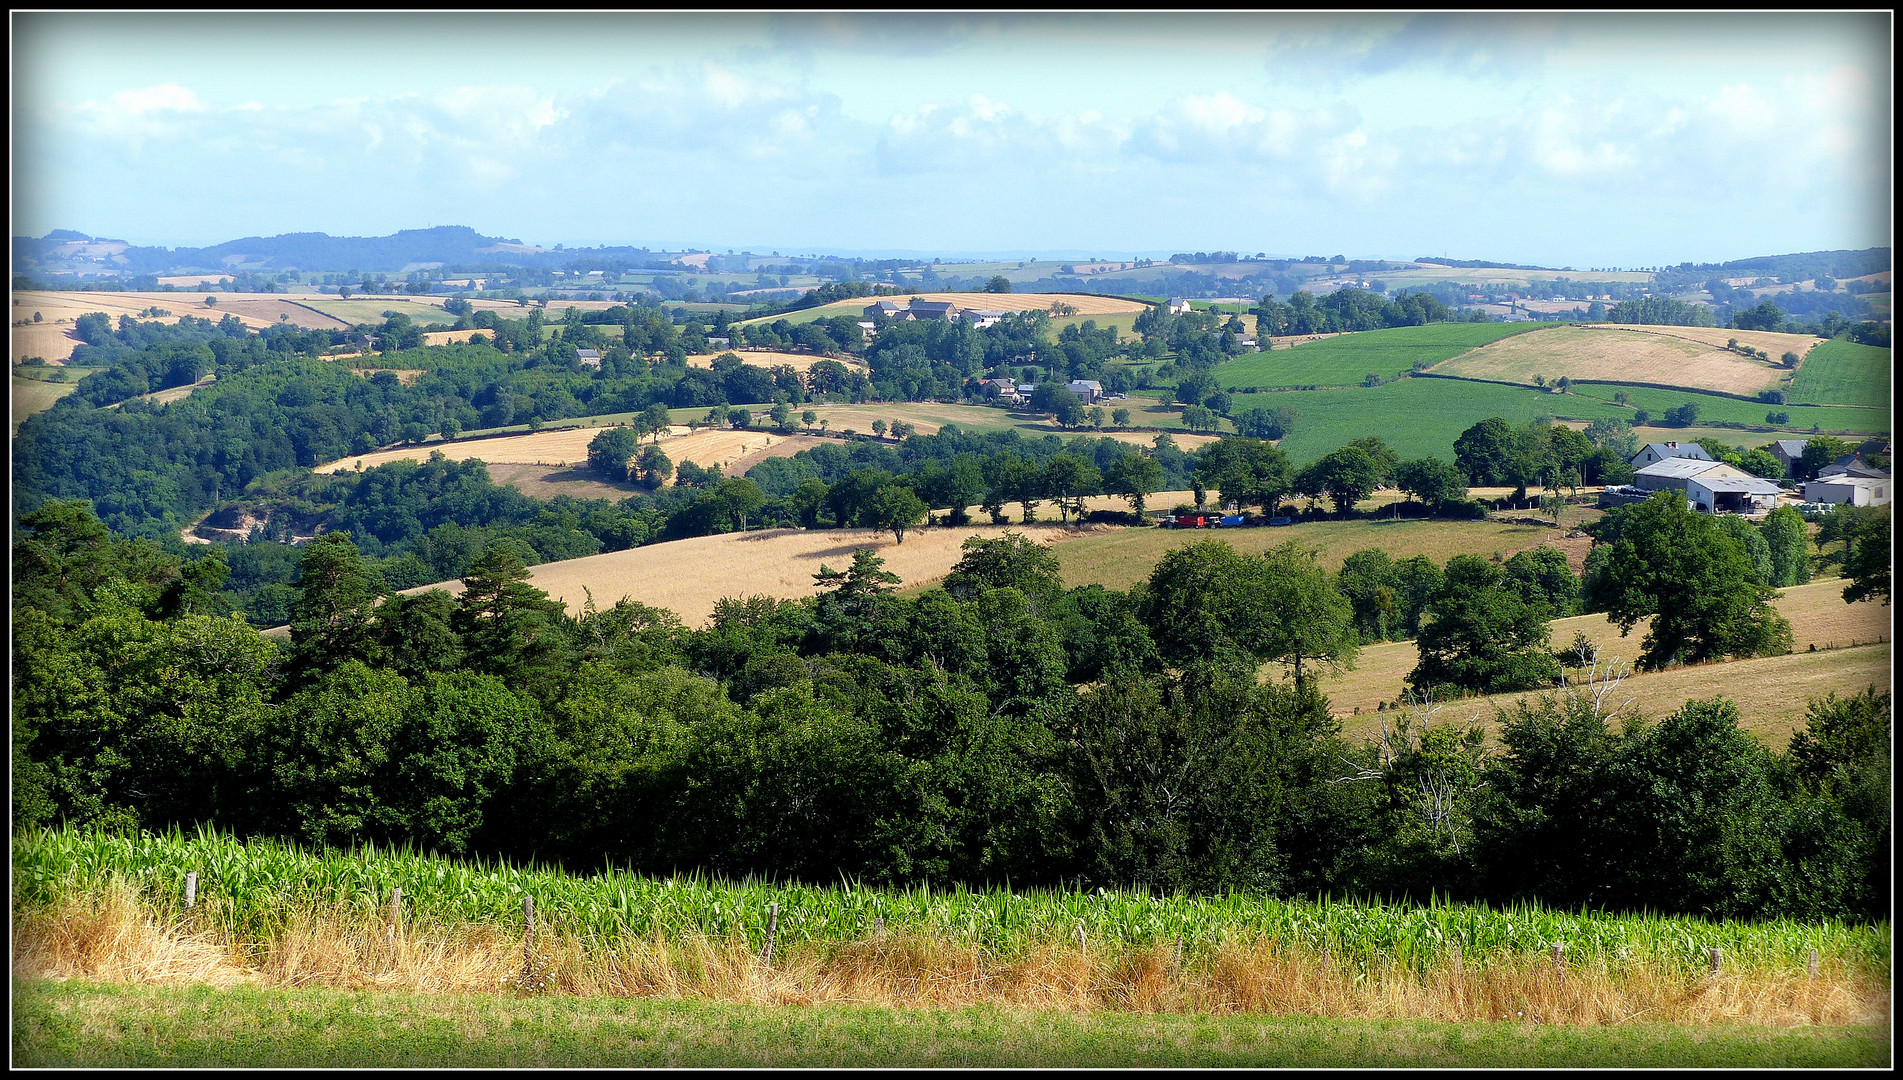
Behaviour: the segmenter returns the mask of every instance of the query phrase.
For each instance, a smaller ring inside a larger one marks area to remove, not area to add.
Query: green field
[[[1887,1031],[1878,1027],[1689,1027],[1650,1023],[1616,1027],[1539,1025],[1515,1021],[1471,1024],[1237,1016],[1054,1012],[996,1008],[892,1009],[857,1006],[737,1005],[698,1001],[502,997],[310,989],[280,990],[61,982],[14,978],[11,1060],[20,1067],[374,1068],[379,1067],[1055,1067],[1886,1067],[1893,1061]]]
[[[1533,328],[1537,324],[1444,323],[1360,332],[1305,343],[1289,349],[1252,354],[1220,364],[1215,371],[1216,380],[1222,387],[1357,387],[1370,372],[1389,379],[1408,371],[1418,361],[1435,364],[1471,349]]]
[[[1853,405],[1887,409],[1890,401],[1891,377],[1891,351],[1887,349],[1857,344],[1844,339],[1833,339],[1817,346],[1806,356],[1791,385],[1790,399],[1807,403]]]
[[[1281,444],[1295,466],[1303,466],[1361,436],[1378,435],[1404,460],[1432,455],[1452,462],[1453,442],[1462,432],[1484,418],[1499,416],[1516,425],[1539,416],[1588,420],[1603,417],[1630,418],[1630,411],[1597,399],[1498,384],[1434,378],[1406,378],[1377,388],[1346,388],[1237,395],[1233,408],[1236,413],[1260,407],[1288,406],[1297,410],[1298,418]]]
[[[1769,411],[1788,412],[1790,423],[1778,426],[1791,431],[1806,431],[1815,426],[1824,431],[1840,431],[1886,433],[1890,430],[1890,415],[1887,402],[1876,408],[1862,408],[1846,405],[1772,405],[1686,390],[1670,390],[1624,384],[1574,383],[1568,395],[1547,395],[1551,398],[1579,398],[1610,402],[1614,394],[1623,391],[1628,394],[1632,409],[1619,410],[1629,422],[1633,409],[1646,409],[1656,422],[1666,410],[1690,403],[1697,404],[1700,422],[1721,421],[1763,425]],[[1589,415],[1578,410],[1580,406],[1569,404],[1550,406],[1557,414],[1564,408],[1567,415]]]

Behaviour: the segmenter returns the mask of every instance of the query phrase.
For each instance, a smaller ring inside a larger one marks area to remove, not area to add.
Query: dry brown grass
[[[690,626],[705,622],[719,598],[759,595],[792,600],[814,594],[813,575],[824,565],[841,571],[850,565],[857,547],[871,547],[908,586],[923,585],[943,577],[962,556],[962,541],[971,536],[999,537],[1008,527],[1039,542],[1061,542],[1096,531],[1091,527],[973,525],[963,528],[932,528],[909,532],[901,546],[889,534],[868,530],[765,530],[685,539],[532,567],[528,583],[565,603],[572,614],[580,611],[590,594],[605,609],[623,596],[675,612]],[[406,591],[413,593],[436,587],[460,594],[462,583],[455,581]]]
[[[1806,352],[1821,340],[1812,336],[1680,327],[1642,327],[1563,325],[1511,336],[1469,351],[1432,367],[1434,373],[1531,384],[1535,375],[1630,382],[1646,382],[1750,395],[1775,383],[1786,370],[1774,362],[1784,351]],[[1723,348],[1728,337],[1767,350],[1773,362],[1748,358]]]
[[[1631,708],[1655,719],[1677,709],[1687,700],[1723,695],[1738,705],[1742,726],[1779,750],[1802,724],[1809,699],[1832,692],[1846,696],[1873,684],[1885,690],[1890,687],[1890,611],[1877,603],[1844,604],[1841,579],[1786,589],[1775,607],[1792,623],[1795,651],[1790,655],[1704,664],[1633,675],[1622,686],[1617,697],[1631,700]],[[1379,704],[1403,700],[1406,677],[1418,663],[1418,650],[1412,641],[1368,645],[1361,650],[1354,669],[1337,674],[1322,684],[1337,716],[1347,717],[1343,731],[1351,736],[1371,734],[1377,728]],[[1563,649],[1580,633],[1600,647],[1604,661],[1629,665],[1636,657],[1650,620],[1642,621],[1624,638],[1604,615],[1587,615],[1552,621],[1551,646]],[[1506,694],[1459,701],[1448,715],[1491,717],[1494,709],[1536,694]]]
[[[858,298],[830,303],[801,314],[827,318],[841,315],[862,316],[865,308],[881,300],[887,300],[904,307],[914,298],[934,302],[951,302],[961,309],[1016,311],[1047,310],[1056,302],[1070,305],[1079,317],[1141,312],[1150,308],[1149,304],[1112,297],[1066,293],[1012,293],[1006,294],[933,292]],[[751,323],[769,323],[782,316],[770,316],[745,321]]]
[[[714,361],[728,352],[732,352],[748,365],[766,368],[787,366],[804,373],[821,361],[832,360],[849,368],[864,370],[866,366],[863,360],[852,356],[829,357],[815,354],[753,349],[735,349],[712,353],[691,355],[686,358],[687,367],[711,368]]]
[[[1437,964],[1424,971],[1330,957],[1257,937],[1238,937],[1178,954],[1173,946],[1051,941],[1010,953],[994,953],[968,942],[903,934],[785,948],[768,965],[750,942],[700,937],[599,940],[547,927],[539,931],[530,977],[546,993],[577,996],[686,998],[764,1005],[860,1004],[947,1009],[974,1005],[1064,1011],[1179,1012],[1467,1022],[1509,1019],[1543,1024],[1718,1023],[1774,1026],[1888,1024],[1890,988],[1880,973],[1827,962],[1813,981],[1801,970],[1735,967],[1714,976],[1640,963],[1569,962],[1563,975],[1544,959]],[[32,978],[479,994],[518,993],[525,952],[512,926],[410,923],[395,931],[361,909],[289,912],[281,932],[261,941],[155,918],[121,882],[14,919],[13,973]]]
[[[325,474],[371,468],[399,460],[425,461],[436,451],[455,461],[475,459],[494,464],[540,465],[554,467],[577,467],[586,464],[588,446],[603,427],[582,427],[557,429],[519,435],[451,442],[435,442],[380,451],[341,459],[314,468],[313,473]],[[726,471],[733,463],[767,450],[788,437],[756,430],[708,429],[693,431],[684,426],[674,426],[658,443],[676,465],[690,460],[703,467],[719,465]]]

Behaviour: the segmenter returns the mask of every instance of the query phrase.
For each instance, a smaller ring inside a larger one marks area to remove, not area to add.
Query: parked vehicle
[[[1293,519],[1288,516],[1277,516],[1267,519],[1267,525],[1272,526],[1287,526],[1293,524]]]

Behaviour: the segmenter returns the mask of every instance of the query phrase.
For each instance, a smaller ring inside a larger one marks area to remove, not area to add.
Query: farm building
[[[1820,480],[1833,477],[1872,478],[1888,479],[1889,473],[1873,467],[1863,460],[1860,454],[1852,453],[1843,456],[1818,470],[1816,477]]]
[[[1759,478],[1733,466],[1711,460],[1711,458],[1667,458],[1637,470],[1634,486],[1648,493],[1663,490],[1680,490],[1701,511],[1711,513],[1753,513],[1774,509],[1780,489],[1776,482]]]
[[[600,369],[602,360],[598,350],[591,348],[579,348],[575,350],[577,363],[583,367]]]
[[[964,309],[958,313],[958,318],[980,329],[994,325],[1002,321],[1006,313],[1001,311],[972,309]]]
[[[1885,505],[1892,501],[1890,478],[1841,475],[1806,482],[1803,489],[1805,501],[1813,503],[1847,503],[1854,506]]]
[[[881,300],[867,306],[863,312],[864,319],[871,320],[881,315],[893,319],[910,320],[914,317],[907,309],[892,301],[886,300]]]
[[[1086,404],[1092,404],[1103,398],[1104,394],[1101,382],[1096,380],[1087,380],[1075,379],[1070,381],[1067,388],[1076,395]]]
[[[923,320],[927,319],[948,321],[957,317],[959,310],[955,304],[949,301],[929,301],[913,299],[907,309],[914,320]]]
[[[1794,462],[1800,459],[1809,440],[1777,440],[1773,444],[1770,452],[1779,462],[1785,470],[1787,475],[1792,472]]]
[[[1704,448],[1695,443],[1681,444],[1677,442],[1647,443],[1630,462],[1637,470],[1664,460],[1678,458],[1702,460],[1708,462],[1712,460]]]
[[[1173,298],[1168,301],[1167,308],[1168,313],[1174,315],[1188,314],[1192,309],[1190,302],[1184,298]]]

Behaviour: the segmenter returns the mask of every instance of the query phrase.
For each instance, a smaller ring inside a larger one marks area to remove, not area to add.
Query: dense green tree
[[[1725,535],[1709,516],[1692,510],[1681,492],[1657,492],[1643,503],[1614,508],[1588,529],[1597,547],[1604,545],[1609,553],[1596,561],[1589,559],[1584,591],[1589,609],[1605,611],[1625,634],[1642,618],[1654,616],[1639,658],[1640,666],[1657,668],[1675,660],[1693,662],[1717,656],[1749,657],[1780,654],[1791,648],[1791,625],[1769,605],[1776,591],[1754,580],[1755,568],[1743,544]]]
[[[527,582],[529,573],[512,550],[498,545],[477,559],[463,579],[464,588],[451,621],[464,649],[464,665],[472,671],[501,678],[510,686],[543,694],[553,691],[568,649],[563,606]]]
[[[1425,608],[1417,639],[1421,659],[1406,681],[1416,693],[1428,694],[1442,687],[1482,693],[1501,693],[1549,686],[1561,675],[1558,663],[1546,649],[1551,633],[1546,623],[1553,611],[1544,601],[1529,602],[1502,569],[1475,555],[1458,555],[1448,561],[1443,585]]]
[[[1773,567],[1772,586],[1780,588],[1807,583],[1810,579],[1810,546],[1807,527],[1801,515],[1789,505],[1780,505],[1767,515],[1761,527],[1762,533],[1768,547]]]
[[[1467,486],[1459,468],[1432,457],[1399,463],[1393,471],[1397,485],[1418,501],[1431,509],[1451,501],[1464,500],[1467,495]]]
[[[1565,554],[1555,547],[1543,545],[1514,554],[1503,565],[1506,583],[1515,589],[1529,604],[1542,603],[1551,611],[1550,618],[1563,618],[1579,613],[1580,579],[1573,574]]]
[[[320,535],[304,546],[300,559],[299,594],[291,609],[289,666],[294,685],[351,660],[370,660],[374,655],[376,637],[371,630],[374,610],[387,591],[378,572],[366,564],[347,532],[331,532]]]
[[[1513,433],[1509,424],[1503,418],[1493,417],[1479,422],[1465,430],[1454,442],[1455,463],[1473,485],[1489,485],[1502,483],[1507,477],[1508,459],[1512,451]]]
[[[943,582],[945,591],[959,600],[975,599],[987,589],[1014,588],[1035,607],[1041,609],[1055,604],[1063,593],[1063,584],[1055,551],[1019,533],[1008,530],[995,540],[975,535],[963,541],[961,558],[950,570]]]
[[[611,427],[603,429],[591,440],[587,449],[587,457],[589,468],[608,480],[623,481],[628,477],[630,463],[639,448],[639,439],[634,431],[625,427]]]
[[[1880,596],[1886,606],[1891,597],[1891,528],[1887,507],[1862,509],[1878,511],[1855,517],[1845,532],[1846,554],[1844,571],[1850,582],[1843,591],[1844,600],[1849,604]]]
[[[1104,485],[1109,493],[1121,495],[1130,500],[1132,512],[1140,518],[1144,514],[1146,498],[1161,486],[1163,476],[1161,466],[1153,459],[1139,452],[1130,452],[1117,457],[1103,472]]]
[[[1273,511],[1291,488],[1290,471],[1286,454],[1280,448],[1256,439],[1225,437],[1207,445],[1198,453],[1195,478],[1200,487],[1220,489],[1225,500],[1236,502],[1240,506],[1257,505],[1267,512]]]
[[[902,544],[905,532],[915,527],[925,519],[930,510],[910,487],[895,483],[883,488],[875,497],[870,510],[872,521],[876,528],[893,532],[897,544]]]
[[[1361,447],[1350,445],[1330,453],[1302,471],[1295,483],[1296,490],[1308,494],[1326,494],[1334,502],[1338,515],[1347,516],[1358,502],[1372,494],[1380,481],[1380,466],[1376,459]]]

